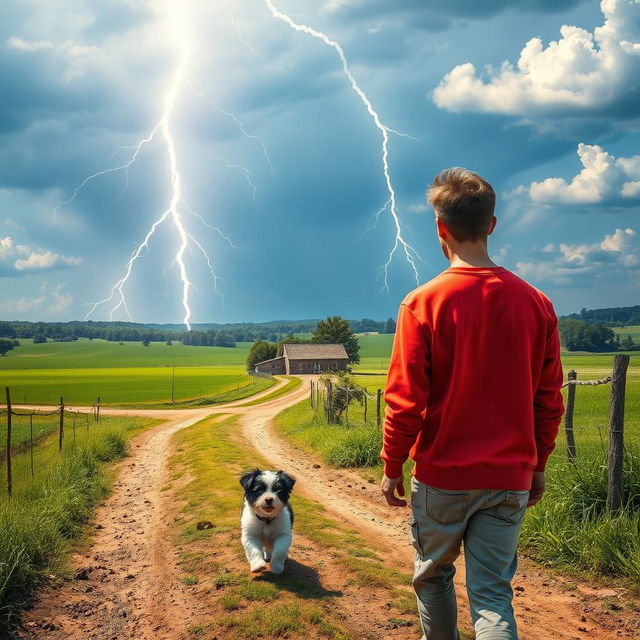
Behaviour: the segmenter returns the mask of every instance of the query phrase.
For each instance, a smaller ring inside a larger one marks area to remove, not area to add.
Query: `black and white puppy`
[[[266,569],[266,563],[270,561],[270,569],[273,574],[282,574],[292,538],[293,511],[288,501],[295,482],[294,478],[282,471],[263,471],[256,469],[241,476],[240,482],[244,490],[244,505],[241,518],[241,540],[252,572],[260,572]]]

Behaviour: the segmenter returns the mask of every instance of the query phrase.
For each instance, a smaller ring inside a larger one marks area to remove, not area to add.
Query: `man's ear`
[[[248,491],[256,477],[260,475],[261,471],[258,467],[252,471],[243,474],[240,479],[240,483],[245,491]]]
[[[436,223],[438,235],[441,239],[446,240],[446,236],[448,232],[445,224],[441,219],[437,218],[436,219]]]
[[[495,228],[497,223],[497,219],[495,215],[491,217],[493,218],[492,219],[491,224],[488,231],[487,235],[491,235],[493,232]]]

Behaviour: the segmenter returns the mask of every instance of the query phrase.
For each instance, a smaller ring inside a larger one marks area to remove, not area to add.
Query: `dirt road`
[[[183,637],[189,621],[203,605],[191,599],[188,591],[173,573],[175,551],[169,542],[168,499],[163,489],[170,478],[167,465],[172,434],[212,414],[239,414],[246,440],[278,468],[285,468],[297,477],[296,491],[318,502],[373,540],[389,559],[406,570],[413,564],[406,526],[408,515],[407,510],[392,510],[383,505],[376,486],[368,483],[357,473],[320,467],[317,460],[285,443],[271,431],[270,422],[277,413],[308,396],[308,387],[306,383],[289,393],[255,406],[239,407],[246,399],[225,405],[185,410],[129,410],[105,409],[103,414],[160,417],[166,421],[132,440],[130,455],[120,465],[113,492],[97,509],[94,520],[95,531],[89,550],[73,558],[77,579],[59,583],[43,594],[38,604],[26,614],[23,637],[54,640],[112,640],[150,640],[161,637],[172,640]],[[637,636],[638,629],[628,608],[617,610],[605,606],[613,601],[625,602],[616,591],[590,590],[586,585],[569,586],[568,581],[556,578],[532,563],[523,562],[516,580],[516,609],[524,640],[591,638],[598,640]],[[283,379],[277,385],[254,397],[265,396],[286,383]],[[463,566],[457,588],[461,593]]]

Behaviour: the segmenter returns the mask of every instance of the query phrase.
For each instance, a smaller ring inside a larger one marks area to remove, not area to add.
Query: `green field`
[[[58,404],[61,395],[67,404],[93,404],[99,396],[102,404],[129,404],[171,402],[172,367],[114,367],[110,368],[39,369],[2,372],[2,386],[8,385],[11,389],[13,403],[29,403]],[[222,366],[214,367],[175,367],[174,400],[177,402],[221,395],[246,387],[255,381],[240,366]]]
[[[151,343],[147,348],[139,343],[117,343],[100,340],[59,343],[34,344],[29,340],[22,340],[21,345],[0,359],[0,386],[10,386],[14,403],[58,403],[61,395],[67,404],[92,404],[99,395],[103,404],[134,404],[171,402],[172,380],[175,402],[196,401],[202,397],[214,402],[219,395],[225,400],[247,396],[268,386],[268,381],[260,379],[252,389],[248,386],[253,380],[245,373],[245,362],[251,343],[239,343],[236,348],[186,346],[179,344]],[[358,375],[358,381],[371,392],[383,387],[394,335],[360,335],[361,363],[353,368],[356,374],[369,373],[376,374],[371,376]],[[613,356],[604,354],[565,354],[562,359],[566,370],[576,368],[581,379],[607,376]],[[580,389],[580,395],[600,403],[600,396],[607,393],[606,388]],[[639,377],[638,356],[633,356],[629,374],[630,382],[636,386]]]
[[[268,387],[271,381],[263,379],[255,380],[246,374],[245,363],[250,343],[241,343],[235,348],[185,346],[181,344],[151,343],[147,348],[140,343],[122,343],[83,339],[76,342],[35,344],[28,340],[21,340],[21,345],[0,359],[0,384],[11,387],[13,403],[32,403],[57,404],[61,395],[67,404],[93,404],[99,396],[102,404],[135,404],[171,402],[172,385],[174,402],[196,401],[203,398],[213,402],[245,397]]]
[[[49,342],[42,344],[33,344],[31,340],[22,339],[19,346],[0,359],[0,376],[3,370],[59,369],[105,367],[148,367],[229,365],[244,366],[251,343],[237,343],[236,348],[186,346],[176,342],[171,345],[155,342],[146,347],[139,342],[121,344],[98,339],[94,340],[83,339],[73,342]]]
[[[618,328],[613,328],[614,332],[620,335],[621,340],[622,339],[630,335],[636,344],[640,344],[640,325],[629,325],[629,326]]]

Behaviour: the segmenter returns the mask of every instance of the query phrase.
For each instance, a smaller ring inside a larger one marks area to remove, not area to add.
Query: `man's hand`
[[[385,475],[383,475],[381,486],[381,491],[390,506],[395,507],[402,507],[407,506],[407,501],[396,497],[395,492],[400,496],[405,496],[405,491],[402,476],[398,478],[389,478]]]
[[[532,483],[530,491],[529,500],[527,504],[527,508],[533,506],[539,502],[543,496],[545,489],[545,477],[544,472],[534,472],[533,474]]]

